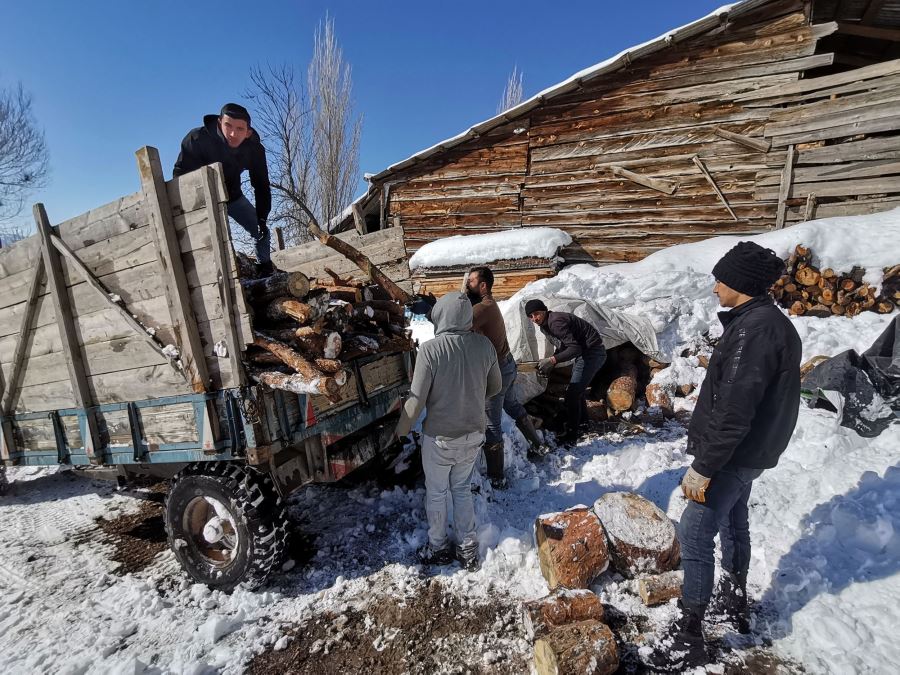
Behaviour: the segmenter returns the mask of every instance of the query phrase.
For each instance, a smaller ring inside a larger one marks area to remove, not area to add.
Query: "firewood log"
[[[806,304],[802,301],[795,301],[790,307],[789,311],[791,315],[798,316],[805,314],[806,310]]]
[[[586,405],[588,413],[588,419],[593,422],[602,422],[608,420],[608,412],[606,404],[604,401],[589,400],[586,400]]]
[[[604,495],[594,503],[594,513],[598,516],[609,541],[609,550],[611,561],[617,571],[629,579],[641,574],[657,574],[675,569],[680,561],[680,548],[673,523],[660,508],[648,500],[633,493],[613,492]]]
[[[646,386],[645,392],[646,400],[649,407],[656,407],[664,411],[672,412],[672,397],[667,387],[660,384],[651,383]]]
[[[300,354],[289,347],[272,339],[264,334],[257,331],[254,334],[254,345],[270,352],[279,358],[283,363],[304,376],[307,380],[312,381],[318,378],[324,378],[325,376],[315,365]],[[338,372],[340,368],[330,372]]]
[[[351,287],[326,287],[330,298],[334,300],[340,300],[352,304],[359,303],[362,299],[362,289]]]
[[[823,304],[831,305],[835,300],[835,294],[834,290],[827,288],[823,288],[821,293],[820,300]]]
[[[808,316],[820,318],[824,318],[832,316],[832,313],[830,307],[823,304],[816,304],[806,310],[804,314]]]
[[[853,279],[848,277],[843,277],[839,283],[840,289],[847,292],[855,290],[857,287],[857,283]]]
[[[821,278],[829,280],[835,278],[836,274],[832,268],[824,268],[821,272]]]
[[[837,315],[845,315],[845,309],[844,305],[843,305],[838,302],[834,302],[830,307],[832,314]]]
[[[845,315],[849,317],[854,317],[861,313],[862,309],[861,303],[857,301],[852,301],[846,305],[845,310]]]
[[[797,271],[795,275],[796,280],[801,284],[805,286],[816,285],[820,277],[820,274],[816,268],[811,266],[809,266]]]
[[[375,310],[380,310],[388,312],[395,319],[399,322],[405,321],[405,310],[403,306],[393,301],[375,300],[369,300],[362,303],[363,306],[370,307]]]
[[[695,385],[692,383],[683,383],[676,386],[676,392],[682,396],[686,397],[690,395],[695,389]]]
[[[301,323],[308,323],[316,319],[319,315],[321,311],[320,307],[314,304],[308,304],[292,298],[282,297],[273,301],[265,308],[264,312],[266,317],[271,320],[278,321],[288,319],[294,319]]]
[[[330,400],[336,400],[340,387],[334,378],[319,374],[311,379],[300,373],[285,374],[280,372],[250,370],[255,380],[272,388],[299,394],[319,394],[327,396]]]
[[[316,368],[325,373],[331,374],[336,373],[341,371],[343,367],[341,361],[334,359],[318,358],[314,360]]]
[[[811,372],[816,366],[830,358],[830,357],[822,355],[815,355],[800,366],[800,375],[801,379]]]
[[[559,626],[591,619],[604,622],[604,609],[599,597],[588,589],[576,589],[572,590],[559,587],[548,596],[523,603],[522,610],[523,622],[527,637],[531,639],[542,637]]]
[[[305,355],[317,358],[336,359],[341,352],[343,342],[340,334],[335,331],[324,331],[324,328],[319,328],[308,326],[304,326],[296,329],[278,330],[269,330],[266,334],[282,342],[295,345],[301,349]]]
[[[353,315],[355,319],[366,321],[373,321],[377,323],[390,323],[392,318],[391,314],[385,310],[375,309],[370,306],[359,306],[354,308]]]
[[[590,582],[607,569],[609,560],[606,538],[597,515],[585,508],[540,516],[535,520],[535,536],[541,570],[551,590],[561,585],[567,588],[586,588]]]
[[[798,287],[797,286],[796,282],[792,281],[786,284],[785,283],[784,289],[786,293],[792,293],[796,292]]]
[[[800,244],[795,247],[795,254],[798,258],[803,259],[808,259],[810,256],[810,249]]]
[[[263,352],[248,353],[248,360],[255,366],[268,368],[282,366],[283,364],[279,358],[270,352],[265,351]]]
[[[596,620],[589,620],[559,627],[545,636],[536,640],[534,647],[535,655],[535,667],[538,675],[609,675],[619,668],[619,658],[614,635],[608,626]]]
[[[608,407],[615,412],[623,412],[631,409],[635,402],[637,383],[637,370],[634,364],[627,363],[624,364],[619,376],[614,379],[609,386],[606,397]]]
[[[342,277],[328,267],[325,267],[324,270],[329,277],[329,279],[324,281],[322,285],[328,285],[350,287],[361,288],[365,286],[365,282],[346,277]]]
[[[683,570],[674,570],[660,574],[644,577],[638,580],[638,593],[646,606],[652,606],[682,596]]]
[[[893,302],[883,296],[879,296],[876,300],[874,305],[872,309],[876,312],[882,314],[886,314],[892,312],[895,306]]]
[[[253,306],[262,306],[280,297],[290,297],[302,299],[308,295],[310,288],[310,281],[302,272],[280,272],[261,279],[241,281],[242,285],[248,300]]]
[[[698,361],[698,365],[703,368],[708,368],[709,362],[709,356],[702,354],[697,355]]]

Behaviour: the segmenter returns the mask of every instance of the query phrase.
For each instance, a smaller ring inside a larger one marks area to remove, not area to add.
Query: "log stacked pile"
[[[809,247],[798,245],[787,261],[786,272],[773,286],[772,293],[777,302],[794,316],[803,315],[823,318],[834,315],[853,317],[864,311],[890,313],[900,305],[900,264],[884,269],[882,287],[880,293],[875,287],[863,281],[867,271],[859,266],[845,272],[813,265],[813,254]]]
[[[339,401],[339,390],[347,381],[347,364],[353,359],[370,354],[412,350],[413,344],[406,327],[404,306],[390,298],[381,287],[342,277],[326,268],[327,277],[312,281],[301,272],[281,272],[264,279],[252,278],[253,265],[242,266],[244,294],[253,312],[254,341],[247,351],[249,370],[255,380],[270,387],[291,392],[326,396],[333,402]]]
[[[618,669],[619,659],[614,636],[605,622],[605,612],[599,598],[587,588],[596,578],[610,567],[623,576],[632,579],[644,602],[649,605],[680,597],[681,577],[675,570],[680,561],[680,551],[674,526],[663,511],[643,497],[630,493],[607,493],[591,507],[578,506],[563,512],[540,515],[535,521],[535,538],[541,570],[551,590],[549,595],[523,604],[522,611],[526,634],[533,640],[537,673],[612,673]]]

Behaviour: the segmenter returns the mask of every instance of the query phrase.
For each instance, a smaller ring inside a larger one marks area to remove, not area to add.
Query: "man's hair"
[[[251,123],[251,118],[249,113],[246,108],[236,103],[226,103],[222,108],[220,112],[220,116],[227,116],[232,118],[246,121],[249,127]]]
[[[480,282],[482,281],[486,283],[489,291],[491,290],[494,282],[494,276],[491,270],[485,266],[479,266],[471,268],[470,273],[477,273]]]

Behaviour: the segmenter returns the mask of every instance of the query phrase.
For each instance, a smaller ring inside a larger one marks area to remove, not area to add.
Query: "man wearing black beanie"
[[[251,120],[248,110],[237,103],[225,103],[219,115],[206,115],[203,119],[203,126],[191,130],[184,138],[173,171],[175,177],[218,162],[222,164],[224,181],[227,192],[227,214],[254,238],[260,272],[266,276],[272,274],[274,270],[271,260],[271,237],[266,223],[271,207],[271,195],[265,150],[256,131],[250,126]],[[255,206],[245,197],[241,188],[241,174],[247,169],[255,197]]]
[[[801,340],[790,321],[774,304],[767,291],[783,272],[784,262],[772,251],[751,242],[739,242],[713,267],[714,291],[725,311],[718,314],[725,329],[713,352],[688,431],[687,452],[695,457],[680,486],[688,502],[678,527],[684,573],[680,618],[673,626],[665,643],[650,657],[653,667],[678,670],[703,664],[706,657],[701,624],[712,596],[714,576],[714,539],[718,532],[722,554],[722,572],[714,601],[714,611],[724,614],[742,634],[749,632],[746,586],[750,560],[749,516],[748,503],[753,481],[766,469],[774,467],[787,446],[797,420],[800,395]]]

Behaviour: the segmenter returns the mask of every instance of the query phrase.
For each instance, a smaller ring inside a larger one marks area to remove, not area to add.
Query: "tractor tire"
[[[164,517],[169,546],[190,578],[217,590],[230,591],[241,584],[252,589],[264,584],[272,571],[281,565],[287,549],[289,528],[284,506],[269,476],[241,464],[224,462],[191,463],[173,478],[166,500]]]

